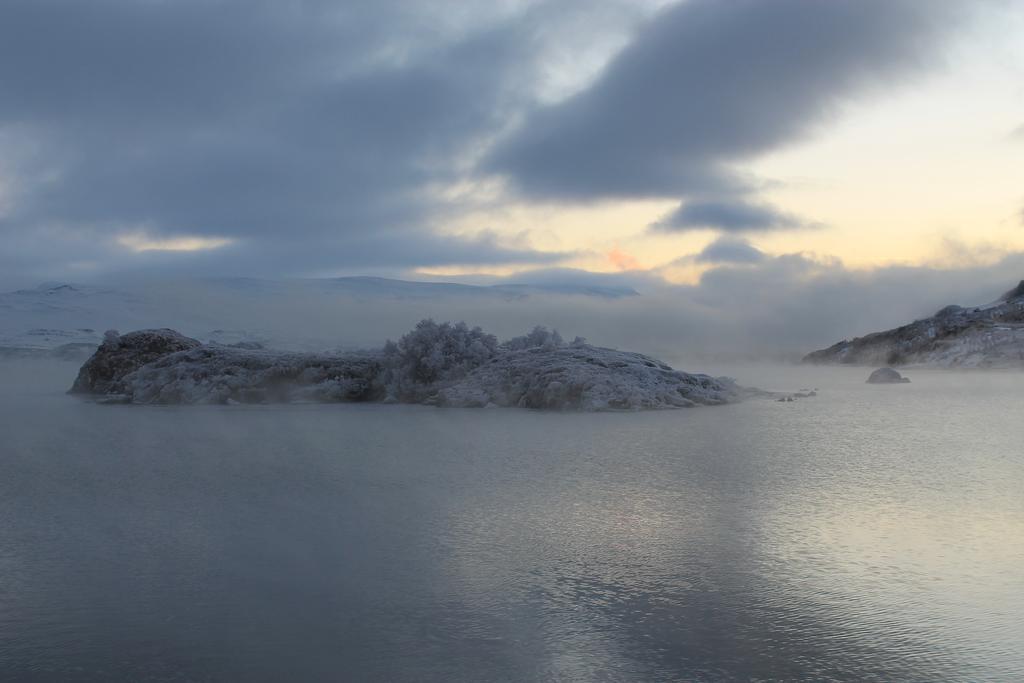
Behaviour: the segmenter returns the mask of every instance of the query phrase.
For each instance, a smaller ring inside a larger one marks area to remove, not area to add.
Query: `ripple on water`
[[[392,406],[308,406],[164,409],[90,405],[62,395],[71,367],[26,375],[5,364],[0,367],[0,405],[7,429],[0,469],[0,671],[5,679],[296,680],[377,679],[400,680],[1012,680],[1024,678],[1024,571],[1024,421],[1009,418],[1008,407],[1023,405],[1018,376],[916,372],[911,385],[865,386],[862,369],[751,369],[752,383],[784,390],[817,385],[820,396],[790,404],[762,401],[664,414],[555,415],[517,411],[464,411]]]

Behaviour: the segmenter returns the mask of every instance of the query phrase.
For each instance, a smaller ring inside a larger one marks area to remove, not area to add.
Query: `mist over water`
[[[1011,680],[1024,676],[1024,496],[1020,374],[913,372],[911,385],[866,386],[862,368],[731,367],[742,382],[775,389],[820,388],[820,396],[787,404],[755,399],[737,405],[651,413],[571,414],[369,405],[149,407],[96,405],[63,395],[77,368],[73,363],[0,363],[4,434],[0,464],[0,676],[6,680],[779,680]]]

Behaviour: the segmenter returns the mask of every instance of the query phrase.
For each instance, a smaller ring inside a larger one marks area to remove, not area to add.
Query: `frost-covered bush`
[[[502,345],[503,350],[512,351],[516,351],[534,348],[558,348],[566,344],[557,330],[549,330],[543,326],[536,326],[530,333],[510,339]]]
[[[464,322],[438,324],[430,318],[419,322],[414,330],[405,335],[396,343],[389,341],[384,348],[386,369],[383,380],[388,396],[400,400],[407,400],[431,393],[437,388],[462,378],[469,372],[495,357],[499,348],[496,336],[485,333],[480,327],[469,328]]]

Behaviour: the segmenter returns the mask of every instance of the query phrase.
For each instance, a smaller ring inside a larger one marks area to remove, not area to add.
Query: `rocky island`
[[[579,338],[568,344],[555,332],[538,327],[528,334],[502,343],[477,327],[424,320],[410,333],[378,350],[341,354],[292,353],[238,345],[205,344],[168,329],[141,330],[122,335],[109,331],[97,351],[82,367],[69,393],[94,397],[105,402],[148,404],[205,404],[305,402],[385,402],[467,407],[493,406],[582,411],[659,409],[730,403],[750,393],[730,379],[678,371],[648,356],[590,345]]]
[[[868,365],[879,366],[920,365],[940,367],[993,368],[1024,367],[1024,280],[1019,285],[992,303],[976,307],[946,306],[931,316],[894,329],[839,342],[830,347],[807,354],[803,359],[803,363]]]

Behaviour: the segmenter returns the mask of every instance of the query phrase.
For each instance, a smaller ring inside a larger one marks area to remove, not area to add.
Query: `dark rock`
[[[237,402],[242,403],[335,402],[373,401],[383,399],[384,392],[379,380],[383,369],[379,354],[355,353],[344,355],[329,355],[241,349],[217,345],[205,345],[164,356],[143,366],[123,379],[134,404],[192,404]]]
[[[105,333],[103,342],[92,357],[83,365],[69,393],[76,394],[121,394],[126,393],[122,380],[129,374],[149,363],[170,354],[199,347],[200,342],[169,329],[151,329],[132,332],[122,336],[112,330]]]
[[[1024,279],[1015,288],[1003,295],[1002,300],[1007,301],[1014,299],[1020,298],[1024,297]]]
[[[265,348],[262,343],[254,341],[242,341],[226,345],[232,349],[233,348],[249,350],[261,350]]]
[[[910,383],[909,379],[904,377],[894,369],[886,367],[887,368],[880,368],[872,372],[866,383],[879,384]]]

